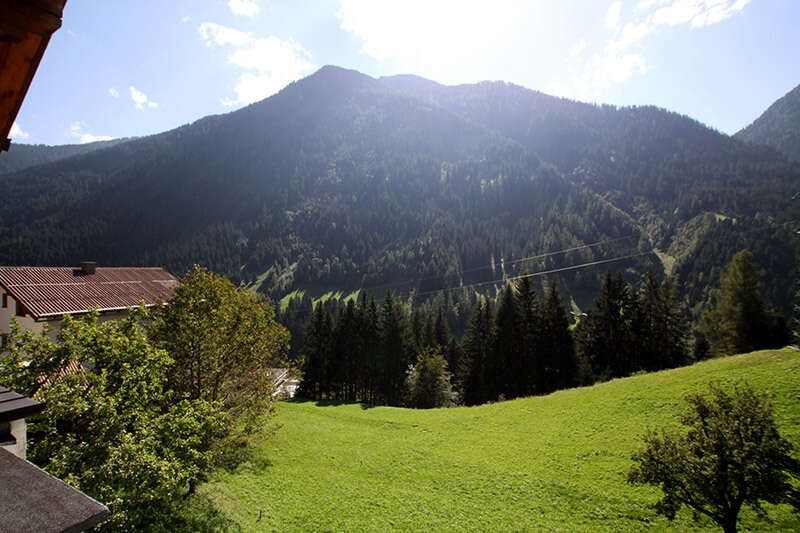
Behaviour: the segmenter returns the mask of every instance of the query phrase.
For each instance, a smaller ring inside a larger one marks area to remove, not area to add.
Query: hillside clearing
[[[230,518],[247,530],[434,530],[639,531],[655,527],[661,530],[716,530],[710,522],[693,523],[690,512],[683,511],[673,524],[658,516],[647,506],[656,500],[656,490],[626,484],[631,452],[641,446],[641,437],[647,427],[676,424],[686,393],[703,388],[712,378],[729,384],[741,379],[773,394],[778,422],[784,435],[800,447],[800,353],[788,350],[759,352],[703,362],[689,367],[623,379],[584,388],[479,407],[420,411],[385,407],[367,408],[354,404],[280,403],[278,410],[279,432],[256,449],[254,460],[232,473],[221,474],[203,489]],[[747,511],[741,517],[742,530],[800,530],[800,522],[787,506],[767,506],[770,523]]]

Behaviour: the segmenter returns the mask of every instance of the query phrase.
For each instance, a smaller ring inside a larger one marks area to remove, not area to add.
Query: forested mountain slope
[[[108,141],[100,141],[82,144],[62,145],[53,146],[12,143],[9,151],[0,155],[0,175],[18,171],[34,166],[52,162],[73,156],[88,153],[100,149],[109,147],[131,139],[115,139]]]
[[[734,135],[738,139],[756,144],[768,145],[782,152],[795,161],[800,161],[800,84],[774,103],[760,116],[751,124]]]
[[[574,183],[587,187],[636,220],[655,245],[674,259],[674,269],[694,302],[707,296],[706,287],[717,279],[719,269],[739,248],[750,247],[761,265],[785,280],[793,276],[795,240],[792,233],[800,215],[800,202],[793,198],[800,174],[800,169],[770,148],[749,145],[713,130],[685,116],[653,107],[620,108],[587,104],[553,97],[500,81],[449,87],[413,76],[382,77],[382,83],[428,102],[435,102],[469,120],[506,134],[554,165]],[[768,290],[771,298],[781,299],[780,290]]]
[[[377,79],[335,67],[326,67],[265,100],[225,115],[211,116],[174,130],[3,175],[4,201],[0,207],[0,264],[70,264],[89,257],[106,264],[161,264],[178,273],[199,262],[277,298],[297,288],[320,292],[379,286],[424,291],[637,253],[658,246],[668,266],[673,259],[685,291],[696,303],[732,253],[748,245],[771,274],[767,295],[786,307],[785,281],[795,273],[795,246],[789,226],[799,218],[789,192],[800,177],[800,171],[770,149],[750,146],[713,131],[688,118],[654,108],[617,108],[576,103],[499,82],[451,88],[413,77]],[[561,280],[570,294],[593,293],[603,268],[566,272]],[[633,274],[662,265],[653,254],[612,264]],[[511,263],[521,258],[610,239],[606,244],[530,261]]]

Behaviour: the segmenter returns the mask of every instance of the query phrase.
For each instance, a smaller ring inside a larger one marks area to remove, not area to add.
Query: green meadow
[[[202,489],[227,516],[244,530],[314,531],[459,530],[492,531],[677,531],[718,530],[708,520],[695,521],[686,509],[671,523],[649,508],[659,495],[654,488],[626,484],[631,452],[641,447],[641,438],[647,427],[678,426],[677,417],[685,408],[684,396],[690,391],[703,390],[712,379],[728,384],[743,380],[772,395],[781,432],[796,445],[795,454],[800,457],[800,352],[788,350],[758,352],[702,362],[689,367],[620,379],[594,386],[478,407],[426,410],[305,402],[281,402],[278,406],[277,431],[257,446],[253,459],[233,472],[220,473]],[[766,506],[766,519],[746,510],[740,518],[741,530],[800,531],[800,521],[788,506]]]

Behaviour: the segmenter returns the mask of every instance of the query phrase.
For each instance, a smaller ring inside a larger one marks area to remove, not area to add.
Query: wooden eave
[[[10,142],[8,136],[52,34],[61,27],[63,11],[66,0],[3,0],[0,4],[0,151],[8,150]]]

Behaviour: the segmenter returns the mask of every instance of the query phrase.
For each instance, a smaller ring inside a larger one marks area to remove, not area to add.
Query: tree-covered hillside
[[[55,146],[12,143],[9,151],[0,155],[0,175],[18,171],[34,166],[52,162],[74,156],[113,146],[132,139],[115,139],[108,141],[99,141],[82,144],[60,145]]]
[[[751,124],[737,133],[734,137],[748,142],[770,146],[782,152],[795,161],[800,161],[800,85],[799,85],[775,102],[759,117]]]
[[[799,215],[789,193],[800,176],[800,170],[769,149],[754,147],[717,133],[688,118],[654,108],[620,108],[582,104],[502,83],[449,87],[413,77],[374,79],[353,71],[328,66],[265,100],[225,115],[211,116],[171,131],[4,175],[5,197],[0,209],[0,264],[70,264],[89,257],[106,264],[161,264],[180,274],[197,262],[254,287],[276,300],[297,288],[318,295],[331,290],[351,291],[361,288],[425,292],[536,271],[626,256],[656,248],[661,252],[627,259],[613,265],[634,279],[648,267],[677,272],[681,289],[695,303],[705,298],[704,287],[715,283],[718,271],[743,244],[756,239],[755,260],[770,272],[766,296],[785,308],[789,305],[784,283],[795,275],[796,247],[791,224]],[[604,269],[566,271],[560,281],[565,292],[583,304],[596,289]],[[530,260],[520,259],[598,242],[603,244]]]

